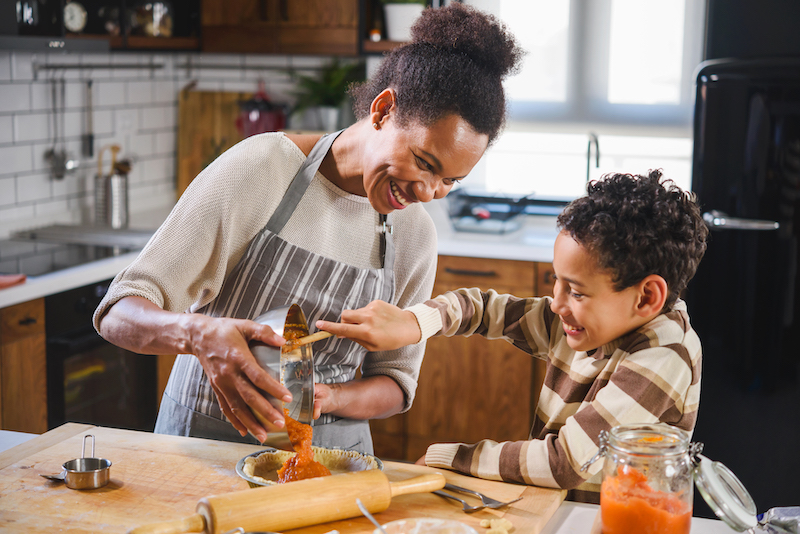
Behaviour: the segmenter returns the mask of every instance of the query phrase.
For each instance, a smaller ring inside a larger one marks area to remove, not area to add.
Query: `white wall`
[[[318,67],[329,58],[313,57],[112,52],[105,54],[55,53],[43,54],[0,50],[0,239],[5,239],[15,231],[54,223],[91,224],[93,216],[93,187],[99,148],[114,143],[121,145],[120,158],[132,158],[133,168],[129,176],[130,213],[134,214],[170,206],[175,202],[177,99],[179,91],[194,79],[198,90],[255,91],[259,79],[265,79],[267,92],[275,102],[291,102],[292,82],[284,70],[288,68]],[[51,78],[64,78],[66,91],[65,127],[66,148],[71,157],[81,159],[80,169],[61,180],[53,179],[44,155],[53,143]],[[85,133],[86,80],[93,80],[94,156],[90,161],[81,157],[81,136]],[[71,69],[43,70],[39,66],[56,64],[82,67]],[[130,65],[143,68],[104,68],[109,65]],[[223,69],[203,69],[202,65],[231,66]],[[162,65],[158,70],[147,69],[147,65]],[[109,164],[107,151],[104,156],[106,172]],[[191,70],[185,67],[189,61],[193,66]]]

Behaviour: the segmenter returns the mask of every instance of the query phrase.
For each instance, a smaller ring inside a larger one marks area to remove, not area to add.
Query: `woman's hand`
[[[243,436],[249,432],[262,442],[267,438],[267,432],[283,428],[285,419],[282,410],[275,408],[264,396],[264,392],[286,402],[291,400],[290,392],[258,365],[248,345],[251,340],[278,347],[286,341],[266,326],[248,320],[210,317],[202,314],[177,313],[166,311],[150,301],[138,296],[128,296],[115,303],[101,320],[99,327],[102,337],[120,347],[141,354],[195,354],[209,379],[223,413]]]
[[[340,337],[351,339],[370,351],[383,351],[396,349],[408,345],[416,343],[421,339],[421,331],[413,313],[401,309],[383,301],[377,300],[370,303],[365,307],[355,310],[346,310],[342,312],[341,323],[325,321],[317,321],[315,325],[318,329],[330,332]]]
[[[425,461],[426,457],[424,454],[422,457],[418,459],[415,463],[416,465],[420,465],[424,466],[427,465]]]
[[[338,404],[336,401],[336,390],[340,386],[337,384],[329,384],[315,383],[314,392],[314,396],[313,419],[319,419],[322,413],[328,413],[335,412],[338,408]]]
[[[288,390],[259,366],[248,345],[251,340],[278,347],[284,344],[284,339],[273,332],[270,327],[247,320],[208,317],[203,315],[195,315],[195,321],[190,328],[191,352],[198,358],[208,378],[222,411],[242,436],[249,432],[262,442],[266,440],[268,432],[279,430],[284,427],[284,414],[264,397],[265,392],[285,402],[291,402],[291,394]]]

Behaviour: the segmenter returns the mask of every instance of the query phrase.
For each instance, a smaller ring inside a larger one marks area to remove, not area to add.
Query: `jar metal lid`
[[[758,523],[756,506],[751,496],[742,483],[729,468],[717,461],[713,461],[700,454],[696,454],[692,459],[695,465],[694,474],[694,480],[699,492],[717,516],[733,529],[742,532],[754,528]]]

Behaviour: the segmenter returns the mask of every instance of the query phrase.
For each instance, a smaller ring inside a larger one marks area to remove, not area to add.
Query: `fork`
[[[453,485],[449,483],[445,485],[445,489],[447,489],[458,492],[471,494],[477,496],[481,499],[483,506],[493,509],[497,509],[509,505],[522,499],[522,497],[506,502],[502,502],[491,498],[473,490]]]
[[[473,506],[470,505],[465,501],[455,496],[440,490],[436,490],[431,493],[444,497],[460,502],[463,506],[463,511],[467,513],[471,513],[476,511],[481,510],[486,507],[485,505]]]

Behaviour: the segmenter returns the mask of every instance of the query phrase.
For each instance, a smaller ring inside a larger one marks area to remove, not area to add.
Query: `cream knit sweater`
[[[96,329],[108,308],[124,296],[141,296],[169,311],[194,311],[211,302],[218,294],[226,277],[236,265],[252,239],[266,224],[305,157],[301,150],[281,132],[251,136],[224,153],[199,174],[182,196],[166,220],[132,264],[118,275],[93,316]],[[380,268],[382,264],[377,230],[378,215],[366,198],[343,191],[318,172],[279,237],[312,252],[361,268]],[[415,204],[392,214],[396,252],[395,266],[395,305],[407,307],[430,298],[436,269],[436,234],[433,222],[421,205]],[[387,374],[395,378],[406,393],[406,409],[411,406],[425,343],[377,355],[371,368],[362,371],[366,374]]]

